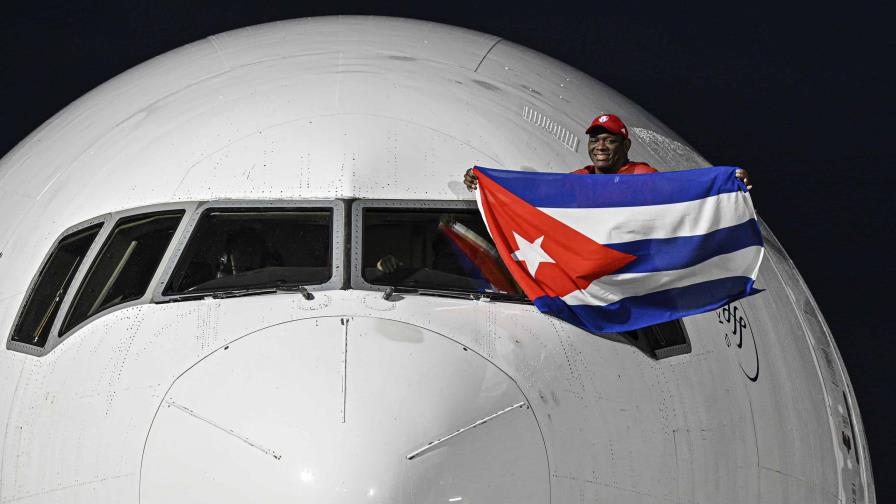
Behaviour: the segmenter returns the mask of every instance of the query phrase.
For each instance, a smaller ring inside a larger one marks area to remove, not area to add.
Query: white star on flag
[[[534,278],[539,265],[544,262],[547,263],[555,263],[554,259],[549,256],[541,247],[544,236],[539,237],[532,242],[529,242],[513,231],[513,235],[519,249],[510,256],[515,260],[525,262],[527,268],[531,276]]]

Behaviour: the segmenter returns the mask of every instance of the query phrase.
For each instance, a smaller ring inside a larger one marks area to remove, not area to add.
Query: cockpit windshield
[[[422,289],[453,290],[470,292],[507,294],[523,298],[522,292],[509,273],[498,255],[478,211],[474,209],[453,209],[448,211],[404,208],[365,208],[363,216],[362,275],[366,282],[376,285]]]
[[[176,266],[164,291],[164,295],[175,295],[248,289],[271,288],[286,285],[308,285],[324,283],[332,277],[332,208],[219,208],[207,210],[202,214],[190,239]]]

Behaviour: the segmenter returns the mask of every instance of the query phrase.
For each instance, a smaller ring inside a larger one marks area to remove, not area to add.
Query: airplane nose
[[[248,334],[196,363],[176,380],[163,399],[147,438],[141,470],[140,500],[142,504],[179,502],[452,503],[548,503],[548,466],[543,438],[525,397],[513,380],[488,360],[448,338],[426,329],[397,321],[364,317],[325,317],[285,323]]]

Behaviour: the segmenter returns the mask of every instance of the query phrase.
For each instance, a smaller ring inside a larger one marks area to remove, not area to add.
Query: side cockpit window
[[[360,280],[374,286],[487,294],[509,300],[527,301],[524,294],[505,267],[497,252],[478,211],[474,208],[432,209],[405,207],[378,208],[372,206],[360,208],[362,232],[361,249]]]
[[[69,229],[56,241],[32,281],[7,339],[7,349],[40,357],[52,351],[63,339],[90,321],[109,313],[141,303],[161,303],[222,296],[230,297],[278,292],[300,293],[307,299],[312,299],[311,290],[340,288],[343,284],[344,238],[344,203],[339,201],[304,200],[283,203],[226,201],[205,204],[188,202],[113,213],[92,219]]]
[[[76,295],[60,331],[62,335],[97,313],[117,305],[143,297],[146,292],[184,214],[183,210],[129,216],[118,220],[90,268]]]
[[[164,297],[208,293],[235,293],[250,290],[322,284],[328,282],[333,275],[333,208],[213,208],[203,212],[163,292]]]
[[[102,227],[102,223],[98,223],[66,235],[59,241],[42,268],[32,288],[11,335],[11,341],[41,348],[45,346],[56,315],[77,271]]]

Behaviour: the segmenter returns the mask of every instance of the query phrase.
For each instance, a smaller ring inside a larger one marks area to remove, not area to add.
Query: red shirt
[[[615,174],[637,174],[654,173],[659,171],[645,163],[628,161],[629,162],[622,166]],[[593,165],[589,165],[581,169],[570,172],[576,174],[594,174],[600,172],[596,172]]]

